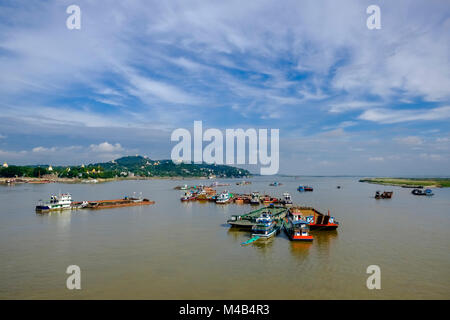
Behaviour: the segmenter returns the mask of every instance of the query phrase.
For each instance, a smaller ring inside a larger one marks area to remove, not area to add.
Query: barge
[[[93,201],[73,202],[72,207],[78,209],[105,209],[109,208],[128,207],[133,206],[150,205],[156,202],[145,198],[139,197],[140,198],[130,197],[124,197],[123,199],[103,200]]]
[[[227,219],[227,223],[234,227],[246,229],[250,229],[256,224],[256,220],[260,217],[262,213],[267,212],[271,214],[273,219],[277,221],[281,221],[286,215],[288,210],[286,207],[278,206],[270,206],[268,207],[264,207],[250,212],[245,214],[239,215],[232,215],[228,221]]]
[[[304,220],[307,222],[310,230],[336,230],[340,223],[336,221],[334,217],[330,216],[330,212],[326,215],[311,207],[296,206],[289,209],[289,214],[297,216],[297,219]]]

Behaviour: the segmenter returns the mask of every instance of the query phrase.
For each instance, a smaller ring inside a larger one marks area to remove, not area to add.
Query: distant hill
[[[152,160],[146,157],[138,156],[128,156],[104,163],[97,163],[92,166],[100,166],[106,170],[114,171],[120,174],[127,172],[140,176],[159,176],[166,177],[175,176],[198,177],[208,177],[214,175],[218,177],[241,177],[251,175],[248,170],[225,165],[218,165],[202,163],[203,164],[190,164],[182,163],[176,164],[171,160]]]
[[[106,178],[139,176],[144,177],[210,177],[214,176],[219,177],[242,177],[252,175],[248,170],[225,165],[217,165],[204,163],[200,164],[173,163],[172,160],[152,160],[146,157],[138,156],[126,156],[121,158],[107,162],[90,164],[85,166],[53,166],[50,171],[48,165],[12,166],[5,168],[0,168],[0,177],[41,177],[49,174],[63,178],[80,178],[84,179],[91,178]]]

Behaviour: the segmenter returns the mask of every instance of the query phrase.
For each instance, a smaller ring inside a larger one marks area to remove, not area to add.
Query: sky
[[[125,155],[146,155],[153,159],[168,159],[175,143],[170,141],[171,132],[178,128],[193,129],[194,120],[202,120],[204,128],[231,129],[280,129],[280,173],[300,175],[450,176],[450,2],[446,0],[408,1],[355,0],[211,1],[141,1],[137,0],[117,1],[49,1],[1,0],[0,5],[0,162],[11,164],[45,164],[60,165],[107,161]],[[81,8],[81,29],[68,30],[66,8],[73,3]],[[374,3],[381,9],[381,29],[368,30],[366,8]]]

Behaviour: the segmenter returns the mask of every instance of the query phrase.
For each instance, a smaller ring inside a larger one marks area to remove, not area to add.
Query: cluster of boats
[[[36,212],[40,213],[44,213],[52,211],[64,210],[77,209],[99,209],[112,208],[133,206],[154,204],[155,202],[148,199],[142,197],[142,195],[138,196],[133,195],[132,197],[127,196],[122,199],[107,200],[87,201],[76,202],[72,200],[71,194],[67,193],[62,193],[55,195],[51,195],[51,196],[49,201],[39,201],[35,208]]]
[[[275,204],[292,205],[292,199],[290,193],[284,192],[282,198],[279,198],[268,195],[262,195],[258,192],[253,192],[250,194],[234,194],[227,191],[226,190],[222,192],[217,194],[215,190],[209,187],[203,187],[195,190],[191,190],[184,192],[180,199],[182,202],[193,201],[211,201],[220,204],[234,203],[238,204],[265,205]]]
[[[339,224],[329,213],[325,215],[310,207],[284,207],[271,205],[242,215],[233,215],[227,222],[232,227],[246,230],[251,229],[252,238],[241,244],[245,245],[251,243],[259,239],[266,239],[276,235],[283,229],[288,237],[292,241],[302,241],[311,242],[315,238],[310,234],[310,230],[336,230]]]

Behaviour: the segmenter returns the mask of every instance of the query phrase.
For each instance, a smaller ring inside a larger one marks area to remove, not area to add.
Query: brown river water
[[[341,224],[336,232],[313,231],[315,239],[311,244],[290,242],[283,232],[273,239],[244,246],[239,244],[252,236],[248,233],[231,229],[225,222],[231,214],[252,211],[249,205],[179,202],[181,191],[173,190],[175,185],[208,183],[212,181],[198,180],[171,181],[167,180],[125,181],[94,184],[59,184],[0,186],[0,299],[450,299],[450,189],[434,189],[435,197],[412,196],[411,189],[359,183],[356,177],[254,177],[251,185],[237,186],[237,180],[219,180],[233,185],[216,189],[242,193],[257,191],[279,196],[290,191],[295,204],[309,205],[325,213],[329,210]],[[75,201],[86,200],[116,199],[137,192],[156,201],[156,205],[96,210],[77,210],[37,215],[34,210],[37,201],[60,191],[70,192]],[[66,267],[74,264],[81,268],[81,290],[67,290],[66,285]],[[368,265],[378,265],[381,270],[381,290],[369,290],[366,286]],[[374,200],[375,190],[394,190],[394,197],[388,200]],[[296,191],[297,185],[312,185],[315,192],[301,193]],[[278,187],[268,186],[275,180],[284,184]]]

